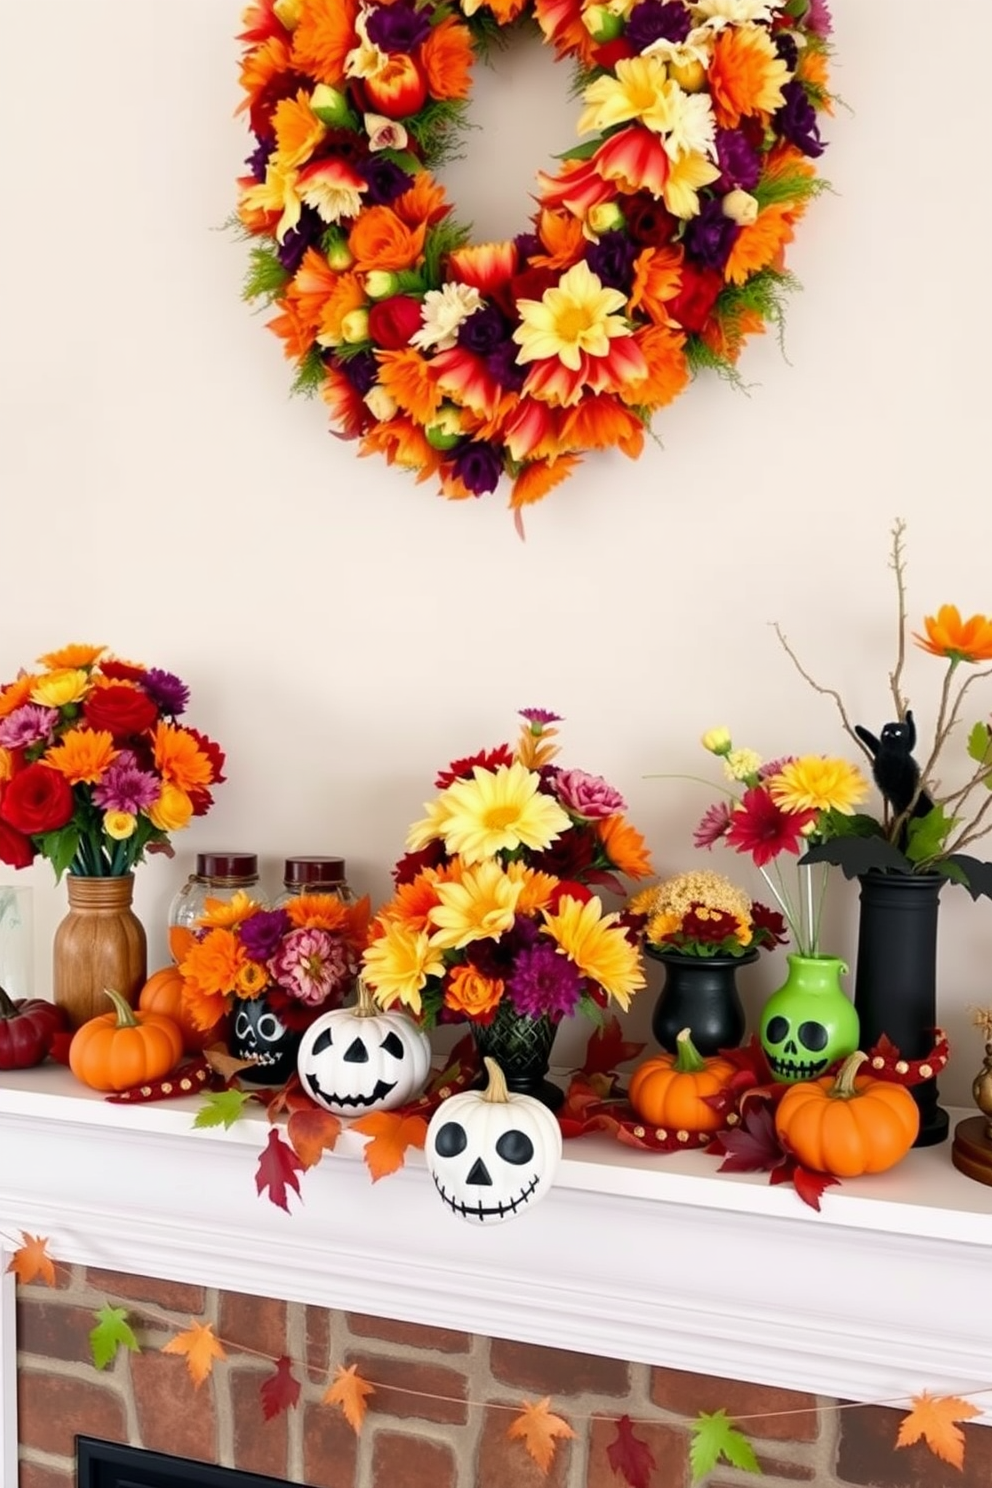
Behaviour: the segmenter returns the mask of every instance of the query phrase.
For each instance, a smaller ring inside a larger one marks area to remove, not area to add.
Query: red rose
[[[596,61],[598,66],[608,71],[614,71],[618,61],[628,59],[636,55],[633,47],[622,36],[611,41],[600,44],[596,49]]]
[[[682,269],[682,286],[678,295],[667,301],[665,307],[672,318],[688,332],[700,332],[707,323],[716,300],[724,286],[723,276],[717,271],[706,269],[699,270],[684,262]]]
[[[30,866],[35,856],[34,848],[29,839],[0,820],[0,861],[11,867],[18,869]]]
[[[61,774],[42,763],[34,763],[27,766],[7,783],[0,805],[0,819],[19,832],[28,836],[60,829],[71,819],[74,809],[74,801],[69,784]]]
[[[377,345],[385,349],[400,349],[409,345],[410,337],[422,326],[421,301],[409,296],[397,295],[373,304],[369,311],[368,321],[370,338]]]
[[[404,118],[418,112],[423,106],[427,96],[428,86],[425,71],[410,54],[394,53],[377,73],[363,80],[365,94],[373,110],[393,120]]]
[[[158,718],[158,707],[140,688],[113,684],[95,689],[87,698],[83,710],[85,721],[92,729],[108,731],[117,739],[143,733],[152,727]]]

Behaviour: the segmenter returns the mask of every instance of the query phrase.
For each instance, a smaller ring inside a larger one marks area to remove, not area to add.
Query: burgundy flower
[[[290,920],[285,908],[270,911],[261,910],[250,916],[240,925],[238,933],[242,944],[251,960],[264,963],[276,954],[283,936],[290,928]]]
[[[521,951],[513,971],[507,982],[507,992],[517,1012],[532,1017],[546,1015],[556,1019],[567,1016],[574,1012],[582,995],[584,980],[575,964],[559,954],[555,945],[545,941]]]
[[[70,785],[59,772],[42,763],[32,763],[16,774],[6,785],[0,805],[0,819],[25,836],[57,830],[67,824],[72,817],[75,805]]]
[[[512,752],[507,745],[502,744],[491,750],[484,751],[453,761],[446,770],[440,771],[435,781],[435,787],[440,790],[444,790],[458,779],[471,779],[476,765],[491,772],[502,766],[512,765],[514,757]]]
[[[780,913],[754,900],[750,909],[755,941],[767,945],[788,943],[787,922]]]

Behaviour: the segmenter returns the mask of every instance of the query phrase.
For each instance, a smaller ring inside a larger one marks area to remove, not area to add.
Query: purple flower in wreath
[[[684,245],[687,257],[706,269],[723,270],[740,229],[736,223],[724,214],[721,199],[714,198],[704,203],[697,216],[690,221],[684,234]]]
[[[495,490],[502,472],[502,459],[495,447],[487,442],[471,441],[456,452],[453,463],[455,474],[475,496]]]
[[[774,122],[785,138],[795,145],[809,157],[816,158],[822,154],[824,147],[820,138],[816,112],[807,95],[802,83],[793,79],[782,87],[784,103],[774,116]]]
[[[247,918],[240,926],[238,933],[242,944],[251,960],[260,963],[267,963],[276,953],[284,936],[289,929],[291,923],[285,908],[271,911],[261,910]]]
[[[396,3],[375,6],[368,14],[366,29],[369,40],[382,51],[396,53],[410,53],[430,35],[431,24],[426,10],[417,10],[405,0],[396,0]]]

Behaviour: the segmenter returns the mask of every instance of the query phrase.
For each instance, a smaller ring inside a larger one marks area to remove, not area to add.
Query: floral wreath
[[[271,326],[297,370],[293,391],[321,394],[337,433],[438,485],[451,500],[493,492],[505,473],[512,482],[510,505],[518,513],[566,478],[588,450],[617,448],[636,459],[655,411],[669,404],[704,366],[739,380],[735,365],[745,339],[781,319],[785,292],[796,287],[783,255],[809,199],[824,186],[811,162],[823,152],[817,117],[832,106],[827,84],[831,19],[823,0],[445,0],[253,0],[243,17],[242,102],[256,143],[239,184],[238,219],[254,243],[244,294],[276,306]],[[574,64],[583,143],[563,153],[556,174],[538,173],[537,207],[528,231],[499,242],[473,244],[432,172],[457,150],[476,60],[510,25],[532,19],[558,56]]]

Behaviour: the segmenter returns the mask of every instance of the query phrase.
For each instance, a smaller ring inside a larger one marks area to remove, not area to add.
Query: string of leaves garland
[[[307,1360],[278,1356],[218,1337],[211,1324],[191,1318],[189,1328],[173,1333],[159,1351],[181,1357],[197,1390],[211,1376],[216,1363],[227,1360],[231,1352],[270,1362],[274,1368],[259,1384],[259,1409],[267,1422],[298,1406],[309,1367]],[[934,1456],[960,1470],[964,1468],[966,1440],[958,1424],[982,1414],[967,1396],[936,1396],[926,1391],[911,1397],[909,1409],[898,1424],[895,1449],[922,1442]],[[691,1484],[698,1484],[721,1463],[759,1475],[763,1472],[751,1440],[744,1428],[753,1417],[732,1416],[723,1408],[682,1418],[691,1436],[687,1453]],[[513,1415],[505,1432],[510,1443],[520,1443],[546,1478],[554,1462],[559,1442],[577,1437],[576,1425],[588,1425],[594,1417],[570,1411],[570,1420],[553,1410],[550,1395],[538,1401],[524,1400],[514,1406],[499,1402],[460,1399],[460,1403]],[[92,1363],[98,1371],[111,1366],[122,1349],[127,1353],[144,1352],[135,1329],[152,1323],[171,1332],[175,1321],[143,1305],[133,1327],[129,1307],[109,1297],[95,1313],[89,1340]],[[630,1488],[648,1488],[657,1464],[649,1444],[637,1435],[637,1426],[654,1424],[625,1413],[612,1421],[616,1434],[605,1450],[613,1472]],[[356,1435],[360,1434],[377,1383],[359,1373],[357,1365],[336,1365],[320,1403],[340,1410]],[[49,1238],[21,1232],[20,1243],[0,1233],[0,1241],[13,1253],[6,1269],[23,1287],[37,1282],[56,1288],[58,1264],[48,1252]],[[816,1406],[819,1414],[877,1406],[906,1405],[903,1399]],[[416,1397],[429,1393],[390,1382],[389,1391]],[[790,1413],[763,1411],[761,1419]],[[429,1391],[431,1399],[445,1398]]]
[[[736,364],[746,338],[781,322],[785,293],[798,287],[784,256],[808,201],[825,186],[812,162],[823,153],[818,117],[832,108],[828,82],[831,22],[826,0],[443,0],[255,0],[244,12],[240,80],[254,146],[239,184],[238,220],[254,243],[244,296],[276,307],[271,326],[297,369],[293,390],[323,397],[336,432],[459,499],[494,492],[506,474],[515,516],[569,476],[586,452],[616,448],[636,459],[655,413],[672,402],[703,367],[739,381]],[[474,66],[511,26],[536,23],[542,41],[574,67],[580,143],[561,155],[555,173],[537,173],[537,209],[526,229],[497,242],[474,243],[434,174],[460,147]]]

